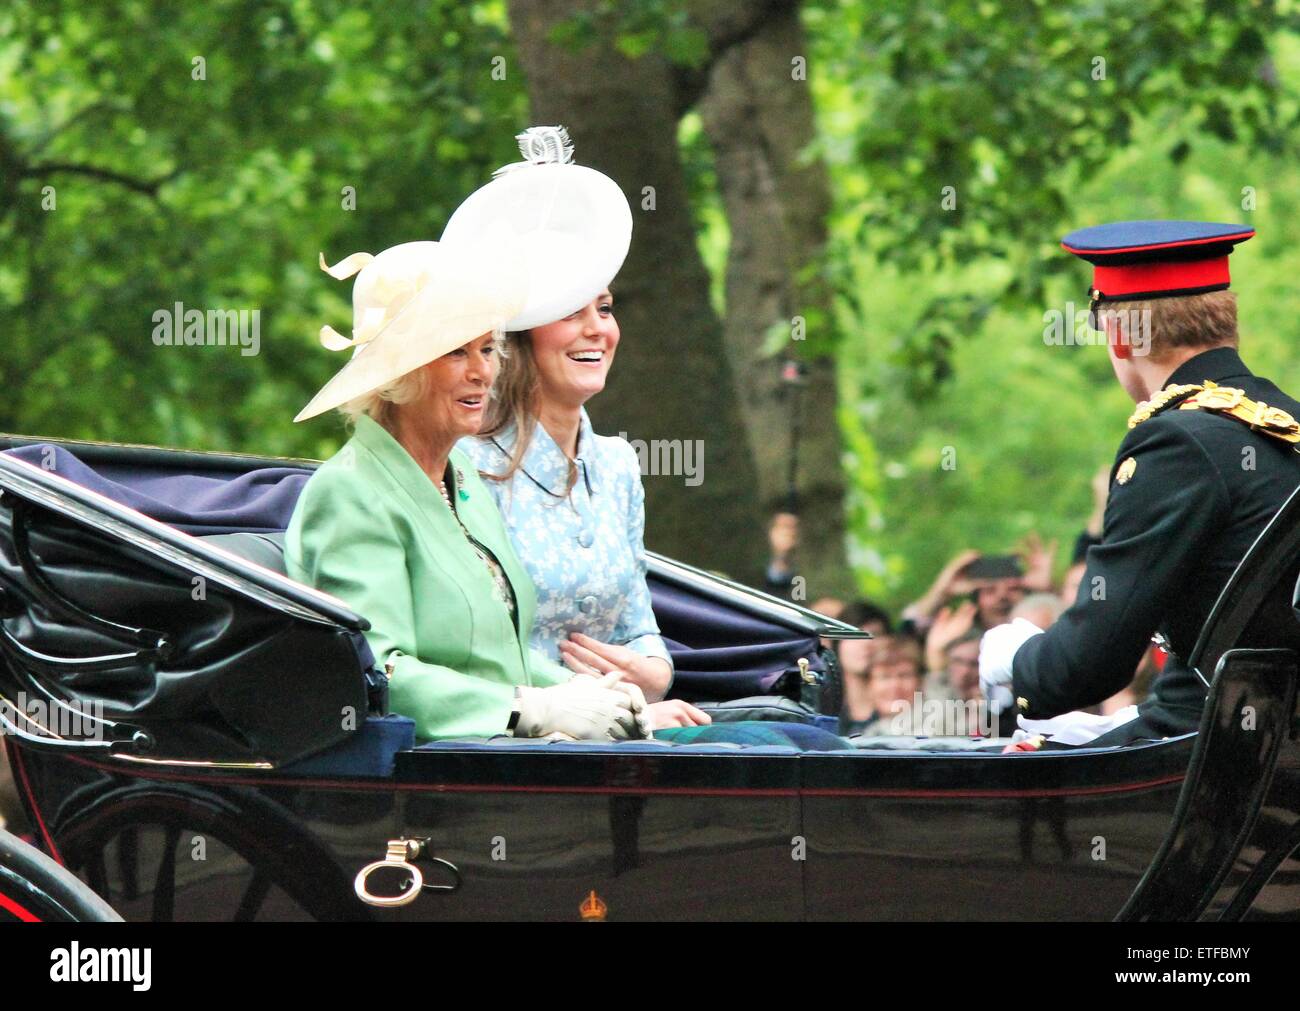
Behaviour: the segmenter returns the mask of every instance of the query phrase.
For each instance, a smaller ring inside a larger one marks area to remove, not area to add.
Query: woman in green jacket
[[[336,596],[371,622],[367,637],[377,660],[389,668],[391,709],[414,719],[419,739],[503,734],[607,740],[646,736],[642,696],[617,673],[602,679],[579,678],[528,649],[536,601],[530,579],[515,555],[497,510],[469,460],[452,447],[459,438],[479,431],[495,372],[502,323],[516,312],[526,290],[525,273],[495,243],[489,254],[427,242],[398,245],[378,255],[355,254],[326,272],[340,280],[360,271],[354,287],[354,337],[350,341],[326,327],[321,342],[333,350],[353,349],[353,358],[294,420],[341,408],[356,426],[353,437],[305,485],[286,534],[286,561],[291,577]]]

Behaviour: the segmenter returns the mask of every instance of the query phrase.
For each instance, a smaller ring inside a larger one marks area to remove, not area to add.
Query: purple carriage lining
[[[10,455],[55,474],[192,535],[201,536],[244,531],[263,533],[285,531],[298,497],[312,471],[303,468],[268,467],[237,474],[225,473],[197,474],[156,467],[129,467],[117,464],[102,464],[92,468],[62,446],[34,444],[3,451]]]

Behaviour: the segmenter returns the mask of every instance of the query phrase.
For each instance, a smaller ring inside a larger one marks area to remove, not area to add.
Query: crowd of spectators
[[[872,638],[827,641],[837,655],[843,679],[842,731],[849,735],[962,736],[1007,737],[1015,730],[1014,713],[991,714],[983,704],[979,678],[980,639],[987,630],[1021,616],[1045,630],[1091,588],[1081,586],[1088,548],[1099,542],[1108,486],[1108,469],[1102,469],[1093,481],[1094,509],[1076,542],[1070,564],[1059,584],[1053,579],[1057,542],[1046,543],[1031,533],[1012,555],[988,555],[972,549],[959,552],[937,574],[927,591],[893,617],[886,608],[870,601],[821,598],[811,608],[870,633]],[[1144,657],[1130,686],[1095,709],[1105,714],[1140,701],[1164,656],[1154,644]],[[783,567],[790,572],[790,551],[780,559]]]

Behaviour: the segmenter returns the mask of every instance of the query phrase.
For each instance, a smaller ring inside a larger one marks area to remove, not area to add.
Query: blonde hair
[[[417,400],[424,396],[428,388],[428,375],[422,367],[405,374],[381,388],[344,403],[338,409],[344,416],[349,427],[354,427],[360,415],[367,415],[387,429],[392,422],[396,406]]]
[[[362,415],[368,416],[385,428],[391,430],[398,406],[420,400],[429,390],[429,375],[424,365],[401,376],[382,387],[342,404],[337,410],[344,415],[348,427],[354,427],[358,418]],[[504,359],[508,355],[504,331],[497,327],[492,331],[493,345],[498,354]],[[489,413],[492,408],[492,400],[496,386],[489,389]]]

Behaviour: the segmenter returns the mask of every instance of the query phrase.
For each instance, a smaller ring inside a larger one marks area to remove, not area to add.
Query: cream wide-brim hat
[[[525,160],[498,169],[494,179],[470,195],[450,217],[440,241],[446,245],[463,245],[495,229],[505,229],[507,243],[524,257],[531,279],[530,293],[523,307],[504,324],[507,331],[525,330],[562,319],[594,299],[617,276],[631,244],[632,214],[626,197],[614,181],[599,171],[570,163],[573,147],[563,127],[534,127],[517,136]]]
[[[430,241],[404,243],[377,254],[355,253],[331,268],[321,259],[321,268],[340,281],[359,272],[353,289],[354,331],[350,341],[326,325],[320,332],[321,344],[333,351],[353,350],[353,357],[294,418],[295,422],[306,420],[383,388],[403,376],[493,330],[504,328],[526,303],[530,286],[528,269],[501,229],[484,229],[478,241],[454,247]]]

